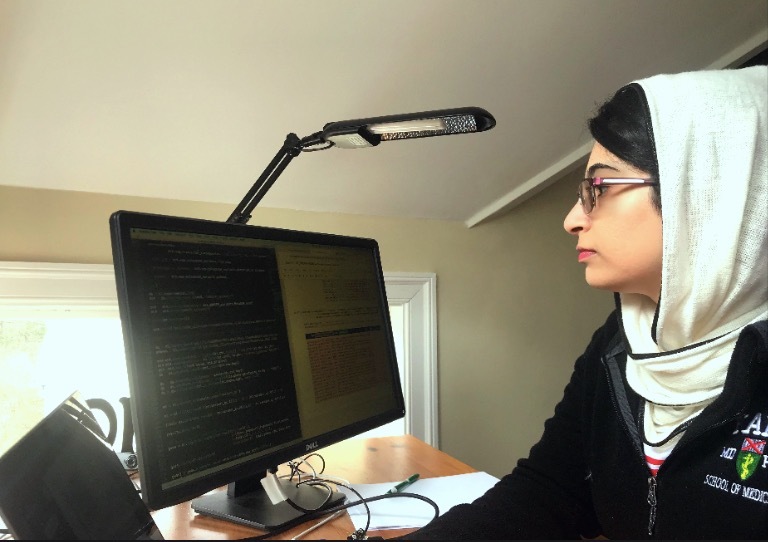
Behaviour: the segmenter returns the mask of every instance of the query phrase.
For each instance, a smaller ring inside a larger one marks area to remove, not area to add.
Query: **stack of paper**
[[[403,490],[404,493],[413,493],[427,497],[437,504],[441,515],[454,505],[473,501],[497,483],[499,479],[484,472],[472,473],[432,478],[421,478]],[[417,528],[425,525],[435,517],[435,510],[430,504],[421,500],[404,496],[398,497],[388,498],[368,503],[371,513],[370,530],[406,528]],[[399,481],[377,484],[355,484],[351,486],[365,498],[383,495]],[[356,529],[365,527],[367,520],[367,513],[364,505],[360,504],[348,509],[352,521]],[[338,488],[348,496],[348,502],[355,502],[359,500],[357,495],[345,488]]]

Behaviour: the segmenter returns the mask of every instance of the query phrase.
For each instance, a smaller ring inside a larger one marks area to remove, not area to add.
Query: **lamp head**
[[[427,137],[487,131],[496,125],[495,118],[486,110],[476,107],[461,108],[429,111],[416,113],[334,122],[326,124],[321,133],[321,138],[339,148],[359,148],[375,146],[382,141]]]

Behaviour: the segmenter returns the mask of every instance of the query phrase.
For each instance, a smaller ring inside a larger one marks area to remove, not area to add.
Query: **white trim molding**
[[[384,276],[389,305],[402,305],[404,309],[406,358],[403,362],[406,371],[404,385],[407,408],[410,412],[406,412],[406,431],[435,447],[439,447],[438,421],[437,368],[436,275],[432,273],[408,273],[384,272]]]
[[[111,264],[91,264],[12,262],[0,262],[0,315],[19,314],[33,309],[38,317],[45,312],[52,316],[64,316],[74,311],[81,316],[85,314],[92,316],[114,316],[118,314],[118,309],[114,269]]]

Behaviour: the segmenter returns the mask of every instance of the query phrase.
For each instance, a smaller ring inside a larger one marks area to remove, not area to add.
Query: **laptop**
[[[14,539],[60,540],[69,539],[91,539],[164,540],[150,513],[114,450],[105,442],[101,429],[85,403],[78,400],[77,394],[73,394],[36,425],[0,457],[0,517]]]

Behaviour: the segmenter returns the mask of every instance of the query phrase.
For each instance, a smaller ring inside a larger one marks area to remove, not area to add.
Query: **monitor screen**
[[[405,412],[377,241],[371,239],[122,211],[110,216],[111,236],[143,499],[153,510],[184,502],[227,484],[228,492],[218,491],[192,501],[195,511],[270,530],[300,520],[302,506],[272,505],[257,480],[280,464],[402,417]],[[344,499],[339,492],[327,506]]]

